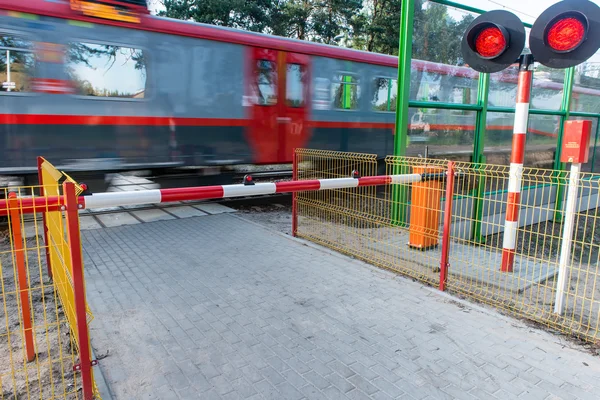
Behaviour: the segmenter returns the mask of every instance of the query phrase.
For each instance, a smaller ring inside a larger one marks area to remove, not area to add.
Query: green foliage
[[[239,0],[164,0],[165,9],[160,15],[181,19],[222,26],[230,27],[329,44],[342,45],[353,48],[386,54],[396,55],[398,51],[399,28],[401,0],[257,0],[253,1]],[[463,62],[460,55],[460,39],[466,27],[474,18],[470,15],[459,21],[452,19],[448,14],[447,7],[427,2],[424,8],[425,0],[416,0],[414,19],[414,58],[459,65]]]
[[[255,0],[251,1],[241,0],[164,0],[165,11],[162,11],[159,15],[186,20],[192,20],[198,22],[222,26],[231,27],[258,32],[263,32],[270,26],[273,12],[278,8],[280,2],[276,0]]]

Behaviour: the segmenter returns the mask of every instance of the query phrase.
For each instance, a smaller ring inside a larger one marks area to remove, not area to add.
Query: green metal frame
[[[594,168],[595,163],[597,146],[598,146],[598,139],[600,131],[600,119],[597,119],[596,122],[596,126],[597,124],[596,130],[594,144],[594,152],[592,155],[591,166],[592,164],[592,173]]]
[[[479,74],[478,92],[477,97],[477,105],[482,108],[477,111],[477,117],[475,130],[473,156],[473,162],[477,168],[485,163],[484,148],[487,123],[488,98],[489,94],[490,73]],[[478,180],[475,196],[475,200],[473,210],[473,217],[472,238],[475,242],[482,243],[484,239],[481,234],[481,223],[483,216],[483,212],[485,184],[483,177],[481,175]]]
[[[476,122],[472,160],[476,166],[486,164],[484,149],[488,112],[515,113],[515,108],[505,107],[488,106],[490,75],[480,73],[479,78],[476,104],[459,104],[410,100],[410,76],[412,55],[413,21],[415,0],[402,0],[401,9],[398,75],[398,92],[396,108],[396,123],[394,143],[394,155],[402,157],[406,153],[408,134],[408,107],[464,111],[476,111]],[[594,118],[598,120],[594,144],[594,152],[592,156],[592,169],[593,173],[600,130],[600,113],[578,112],[570,110],[575,69],[570,68],[565,71],[565,76],[562,100],[560,110],[530,109],[530,115],[547,115],[560,117],[560,123],[556,146],[557,150],[561,149],[563,138],[564,122],[572,116]],[[406,224],[408,193],[406,187],[394,187],[393,192],[392,222],[399,225]],[[473,194],[477,200],[474,205],[473,216],[473,240],[480,242],[484,239],[481,234],[481,224],[483,209],[483,199],[486,194],[483,186],[484,182],[480,178],[478,186]],[[556,151],[554,166],[556,173],[557,197],[555,212],[555,219],[560,219],[562,215],[562,200],[564,188],[559,181],[560,172],[564,171],[565,165],[560,162],[560,150]],[[451,0],[428,0],[435,3],[477,14],[485,13],[485,10],[463,5]],[[404,167],[396,167],[393,173],[407,173]],[[532,28],[531,24],[524,23],[525,27]]]
[[[394,155],[399,156],[405,155],[407,146],[408,124],[408,112],[410,96],[410,79],[412,52],[413,30],[413,23],[415,0],[402,0],[401,9],[400,36],[398,58],[398,91],[396,107],[396,118],[394,144]],[[391,219],[393,224],[406,226],[407,221],[407,210],[408,192],[406,187],[402,185],[394,185],[392,192],[392,202]],[[393,174],[403,174],[407,173],[406,168],[395,166]]]

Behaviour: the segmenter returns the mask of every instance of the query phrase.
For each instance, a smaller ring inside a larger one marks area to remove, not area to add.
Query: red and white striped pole
[[[203,200],[283,193],[292,193],[302,191],[311,191],[397,184],[404,184],[434,179],[444,179],[446,172],[441,173],[388,175],[361,177],[357,176],[344,178],[292,181],[269,183],[254,183],[250,176],[246,176],[244,184],[161,189],[134,191],[100,193],[78,197],[79,209],[101,208],[134,205],[156,204],[182,201]],[[66,205],[61,195],[52,197],[20,198],[18,202],[21,213],[45,212],[61,210]],[[0,200],[0,217],[8,212],[9,208],[6,200]]]
[[[520,207],[522,179],[525,150],[526,136],[528,123],[531,89],[533,73],[530,69],[533,64],[533,56],[530,54],[521,55],[519,62],[519,73],[518,78],[517,101],[516,105],[512,146],[510,164],[510,170],[508,186],[508,193],[505,226],[503,238],[503,246],[501,266],[501,271],[506,272],[512,272],[514,263],[518,222]]]

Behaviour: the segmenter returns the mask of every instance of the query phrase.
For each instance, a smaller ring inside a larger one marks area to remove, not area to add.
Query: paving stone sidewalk
[[[466,306],[430,288],[351,259],[291,239],[228,213],[187,219],[163,221],[82,232],[89,303],[95,318],[91,326],[92,343],[102,368],[115,399],[514,399],[598,399],[600,395],[600,359],[576,348],[566,340],[474,306]]]

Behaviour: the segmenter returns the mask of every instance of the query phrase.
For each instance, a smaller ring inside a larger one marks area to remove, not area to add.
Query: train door
[[[291,162],[294,148],[303,146],[307,142],[309,131],[307,124],[309,101],[309,56],[286,52],[254,48],[253,53],[250,79],[251,105],[252,109],[251,116],[252,121],[249,134],[251,145],[254,149],[255,163],[284,163]]]
[[[282,162],[291,162],[295,148],[304,146],[307,142],[309,130],[307,126],[308,112],[309,88],[309,56],[292,53],[285,53],[279,58],[283,61],[279,68],[284,71],[285,86],[281,85],[281,98],[285,100],[280,103],[279,135],[281,142],[279,148],[279,157]]]

